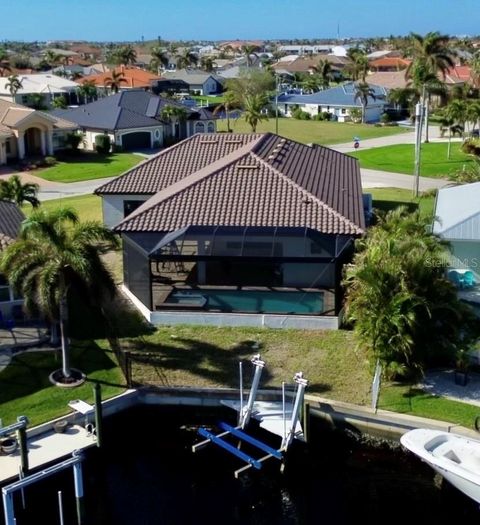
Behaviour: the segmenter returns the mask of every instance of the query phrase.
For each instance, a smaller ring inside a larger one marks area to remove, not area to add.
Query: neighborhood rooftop
[[[307,146],[270,133],[262,134],[198,134],[162,152],[97,190],[97,194],[132,194],[155,195],[120,223],[116,231],[170,231],[190,224],[236,226],[246,225],[288,227],[306,226],[327,233],[362,234],[364,226],[360,174],[356,159],[320,146]]]
[[[8,201],[0,200],[0,250],[4,249],[9,244],[14,241],[18,234],[20,229],[20,226],[25,217],[16,204]]]

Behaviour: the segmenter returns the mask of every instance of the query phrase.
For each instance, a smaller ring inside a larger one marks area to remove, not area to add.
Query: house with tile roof
[[[212,113],[207,108],[188,108],[173,100],[158,96],[140,89],[123,90],[118,93],[78,107],[65,110],[53,110],[52,115],[74,122],[85,135],[84,147],[92,151],[95,146],[95,137],[100,134],[109,134],[112,143],[124,150],[130,150],[162,147],[167,137],[170,140],[179,140],[190,136],[195,133],[216,132],[216,121]],[[168,107],[180,108],[184,113],[185,118],[170,121],[166,120],[163,112]]]
[[[5,100],[24,105],[29,106],[31,101],[31,95],[41,95],[44,107],[50,108],[54,98],[59,97],[64,97],[68,105],[78,103],[77,94],[79,84],[75,82],[51,73],[37,74],[21,74],[17,76],[22,85],[13,97],[8,88],[9,81],[9,77],[0,77],[0,99]]]
[[[112,77],[113,72],[121,74],[124,80],[121,83],[120,90],[140,89],[139,88],[150,90],[152,86],[161,76],[149,72],[139,68],[122,66],[116,68],[112,71],[108,70],[97,74],[93,74],[82,78],[81,82],[91,82],[96,86],[100,93],[110,93],[109,81]]]
[[[16,204],[8,201],[0,200],[0,253],[9,245],[15,241],[19,232],[21,223],[25,218],[22,212]],[[15,295],[6,278],[0,274],[0,312],[4,318],[12,318],[12,308],[23,303],[22,299]]]
[[[71,122],[48,113],[40,111],[5,100],[0,99],[0,165],[5,164],[10,161],[21,160],[30,157],[53,155],[56,150],[64,147],[66,134],[77,129],[77,125]]]
[[[221,78],[214,74],[205,72],[205,71],[193,69],[182,69],[174,71],[163,71],[163,78],[171,80],[180,80],[187,83],[190,91],[198,95],[210,95],[222,93],[223,87]]]
[[[375,72],[381,72],[402,71],[406,70],[410,64],[411,60],[400,57],[390,56],[386,56],[369,61],[369,67],[370,71]]]
[[[296,94],[283,94],[278,97],[278,104],[279,112],[285,116],[291,116],[294,109],[299,108],[313,116],[326,112],[331,114],[333,119],[339,122],[347,122],[351,120],[350,110],[354,108],[362,110],[362,106],[360,100],[355,98],[356,87],[354,82],[349,82],[342,85],[320,91],[316,93],[308,95]],[[388,104],[387,99],[387,90],[380,86],[374,85],[369,83],[369,87],[374,91],[374,98],[369,97],[365,113],[365,118],[366,122],[377,122]]]
[[[338,327],[342,296],[340,284],[342,267],[351,257],[354,239],[363,234],[365,226],[359,165],[357,159],[321,146],[307,146],[271,133],[258,134],[197,134],[161,152],[96,190],[102,198],[104,222],[123,238],[124,291],[150,322],[181,322],[285,326]]]

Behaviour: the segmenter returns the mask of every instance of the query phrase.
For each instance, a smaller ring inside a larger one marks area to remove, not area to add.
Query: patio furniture
[[[463,285],[465,288],[469,288],[473,287],[477,284],[476,283],[473,272],[469,270],[463,274]]]
[[[447,273],[447,277],[457,288],[462,289],[463,289],[464,285],[464,277],[462,273],[458,270],[449,270]]]

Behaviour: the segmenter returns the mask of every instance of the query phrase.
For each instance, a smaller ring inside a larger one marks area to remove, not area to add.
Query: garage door
[[[151,147],[150,138],[151,135],[150,132],[134,132],[136,133],[124,134],[122,137],[122,145],[124,150],[129,150],[149,148]]]

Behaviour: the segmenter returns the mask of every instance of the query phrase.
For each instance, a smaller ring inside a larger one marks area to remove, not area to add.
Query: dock
[[[29,464],[30,471],[58,460],[63,457],[70,456],[76,450],[80,450],[88,448],[96,444],[95,436],[90,433],[83,427],[75,424],[70,426],[62,433],[58,433],[53,430],[33,436],[28,438]],[[18,478],[20,463],[20,452],[18,447],[12,454],[0,454],[0,485],[12,479]]]

